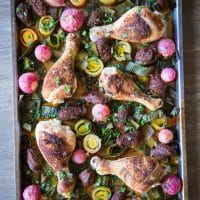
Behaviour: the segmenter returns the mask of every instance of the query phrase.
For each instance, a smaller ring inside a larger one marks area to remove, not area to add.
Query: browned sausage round
[[[110,39],[102,38],[98,40],[97,40],[96,44],[98,52],[101,58],[104,62],[108,62],[111,58],[112,57],[111,50],[112,43]]]
[[[42,1],[44,0],[31,0],[29,1],[31,5],[33,10],[38,16],[42,16],[46,14],[46,6],[44,2]]]
[[[65,121],[72,120],[74,120],[82,116],[86,115],[87,111],[86,107],[84,106],[80,106],[76,105],[74,106],[70,106],[67,108],[65,108],[59,111],[58,114],[58,119]]]
[[[167,84],[163,81],[162,80],[160,76],[158,75],[151,75],[150,83],[149,84],[149,88],[152,94],[157,95],[163,96],[164,95],[167,88]]]
[[[97,26],[99,25],[103,25],[103,21],[104,15],[103,11],[100,9],[96,9],[98,10],[93,11],[89,17],[87,23],[88,26],[91,27]]]
[[[157,157],[158,159],[162,161],[167,159],[171,157],[172,155],[176,154],[176,152],[174,148],[175,147],[170,146],[166,144],[158,144],[155,148],[151,150],[151,156]]]
[[[154,45],[152,45],[147,48],[141,49],[136,52],[135,56],[135,60],[138,64],[145,65],[151,64],[156,61],[157,57],[156,49]]]
[[[138,146],[141,142],[143,139],[143,135],[138,131],[134,131],[136,132],[129,133],[125,133],[118,137],[116,141],[119,146],[123,147],[134,148]]]
[[[105,95],[98,91],[93,91],[95,92],[91,92],[85,95],[83,98],[86,102],[94,104],[107,104],[109,100],[108,97],[105,96]]]

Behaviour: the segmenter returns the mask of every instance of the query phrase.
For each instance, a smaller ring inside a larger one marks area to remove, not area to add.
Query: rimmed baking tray
[[[184,79],[183,56],[183,41],[182,18],[182,0],[176,0],[176,7],[173,12],[174,36],[176,43],[177,50],[179,55],[179,58],[177,62],[176,68],[178,72],[178,78],[176,86],[176,105],[180,110],[177,122],[177,127],[179,146],[180,151],[179,174],[183,181],[182,191],[178,197],[181,200],[188,200],[188,189],[187,166],[186,146],[185,123],[185,117],[184,84]],[[15,176],[16,200],[20,200],[21,198],[20,177],[21,179],[20,162],[20,127],[19,123],[18,100],[18,77],[17,62],[18,42],[17,33],[16,35],[17,30],[17,26],[15,14],[15,6],[18,0],[10,0],[11,10],[11,20],[12,42],[12,63],[13,69],[14,101],[14,113],[13,115],[14,119],[14,123],[15,153]]]

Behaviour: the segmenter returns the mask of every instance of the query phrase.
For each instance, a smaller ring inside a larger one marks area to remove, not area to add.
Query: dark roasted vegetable
[[[159,96],[164,96],[165,94],[165,92],[167,88],[167,84],[163,81],[159,75],[151,75],[149,86],[149,88],[152,94]]]
[[[70,106],[67,108],[65,108],[59,111],[58,114],[58,118],[61,120],[66,121],[70,120],[74,120],[82,116],[86,115],[87,111],[86,107],[85,106],[81,106],[75,105],[77,106]]]
[[[102,93],[98,91],[93,91],[95,92],[91,92],[85,95],[83,98],[86,102],[94,104],[104,104],[108,103],[109,100],[107,96],[106,96]]]
[[[170,146],[166,144],[158,144],[155,148],[151,150],[151,156],[153,156],[157,158],[162,161],[166,160],[167,159],[176,154],[176,151],[174,147],[172,146]]]
[[[126,193],[125,192],[121,192],[116,190],[112,196],[111,200],[126,200]]]
[[[41,159],[39,153],[35,150],[31,148],[28,148],[27,151],[27,163],[29,167],[32,171],[36,172],[40,171],[41,167]]]
[[[131,106],[125,107],[124,105],[120,105],[122,106],[119,106],[117,112],[114,116],[113,118],[116,126],[119,128],[125,125],[125,123],[127,119],[133,112],[133,108]]]
[[[162,11],[163,10],[164,10],[168,8],[169,6],[169,2],[171,1],[167,0],[156,0],[157,5],[159,5]]]
[[[88,19],[87,24],[89,27],[97,26],[99,25],[103,25],[104,13],[101,9],[96,9],[96,10],[92,12]]]
[[[46,14],[46,6],[44,2],[42,1],[44,0],[29,0],[30,3],[32,7],[34,12],[39,16],[41,17],[42,16]]]
[[[143,136],[139,131],[134,131],[136,132],[122,134],[122,135],[118,137],[116,141],[119,146],[124,147],[131,148],[135,148],[140,144],[144,137]]]
[[[112,43],[110,39],[102,38],[98,40],[97,40],[96,44],[98,52],[101,58],[104,62],[108,62],[111,58],[112,54],[111,56],[111,49]]]
[[[83,170],[79,175],[79,179],[80,179],[83,186],[83,187],[87,187],[92,185],[94,183],[96,176],[94,172],[93,170],[92,172],[92,170],[88,168],[88,169]]]
[[[123,148],[118,145],[119,144],[115,144],[110,146],[106,149],[106,155],[109,157],[117,157],[122,155],[126,150],[126,148]]]
[[[31,26],[33,23],[32,18],[32,14],[30,9],[27,3],[24,3],[22,2],[18,4],[16,8],[16,14],[20,21],[27,26]]]

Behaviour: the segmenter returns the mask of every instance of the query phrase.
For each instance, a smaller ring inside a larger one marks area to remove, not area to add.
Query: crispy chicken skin
[[[114,67],[105,67],[101,73],[99,81],[100,87],[103,87],[104,90],[106,95],[111,97],[112,99],[126,101],[132,101],[140,103],[144,105],[149,109],[152,110],[156,110],[161,107],[163,103],[162,99],[158,99],[146,96],[137,86],[132,79],[118,70]]]
[[[153,184],[155,184],[160,181],[161,178],[164,172],[164,170],[156,159],[152,157],[127,157],[116,160],[108,160],[102,159],[96,156],[94,156],[91,160],[91,165],[96,171],[99,175],[106,175],[110,174],[118,176],[126,185],[136,192],[141,193],[145,192],[149,190]]]
[[[159,39],[165,35],[166,31],[166,25],[160,14],[153,12],[146,7],[144,6],[138,6],[128,11],[112,24],[111,24],[104,26],[97,26],[90,29],[90,37],[93,42],[96,42],[98,39],[103,38],[108,38],[126,41],[128,42],[139,43],[148,43]]]
[[[42,95],[45,100],[54,104],[63,103],[65,98],[70,98],[76,90],[77,88],[77,81],[74,70],[74,60],[77,53],[79,49],[80,41],[80,37],[78,34],[70,33],[67,35],[66,42],[66,46],[64,51],[62,55],[57,61],[51,68],[46,75],[43,84],[42,91]]]
[[[62,126],[60,121],[56,119],[53,120],[47,121],[41,121],[37,124],[35,132],[36,139],[38,147],[40,151],[47,163],[51,166],[58,177],[58,182],[57,189],[59,193],[66,197],[68,196],[69,192],[71,192],[72,191],[74,187],[76,182],[72,175],[71,178],[63,179],[59,175],[64,171],[70,174],[68,167],[68,161],[75,148],[76,142],[75,134],[72,132],[69,126]]]

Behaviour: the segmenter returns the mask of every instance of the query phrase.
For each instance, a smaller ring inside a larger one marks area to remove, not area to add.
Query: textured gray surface
[[[13,91],[12,86],[12,78],[11,53],[11,39],[10,8],[10,0],[1,0],[0,3],[0,92],[0,139],[0,196],[0,200],[6,199],[7,200],[14,200],[15,191],[14,182],[14,141],[12,125],[13,123],[13,106],[12,95]]]
[[[187,139],[188,163],[189,191],[190,196],[189,200],[195,200],[200,199],[200,158],[199,154],[200,150],[200,132],[199,134],[200,126],[200,83],[199,85],[200,79],[200,37],[200,1],[196,0],[183,0],[184,44],[185,76],[186,119]],[[14,200],[15,191],[14,182],[14,140],[12,126],[13,122],[12,115],[13,117],[12,84],[12,80],[11,49],[11,37],[10,14],[10,0],[0,0],[0,92],[0,165],[0,200]]]

